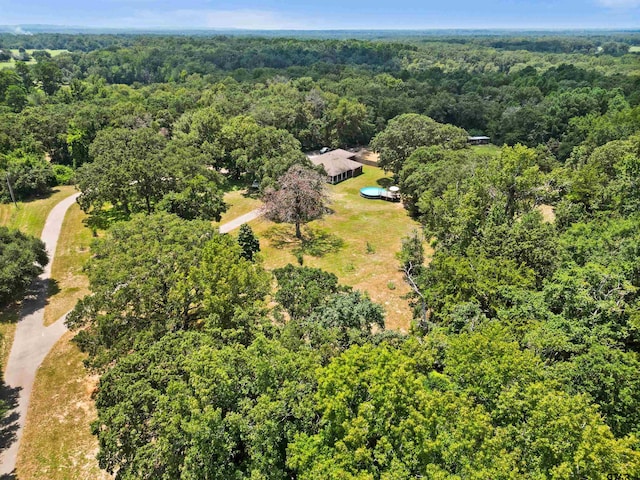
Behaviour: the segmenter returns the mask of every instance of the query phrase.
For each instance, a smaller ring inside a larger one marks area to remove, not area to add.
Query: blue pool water
[[[364,197],[367,198],[379,198],[384,191],[384,189],[379,187],[365,187],[360,190],[360,194]]]

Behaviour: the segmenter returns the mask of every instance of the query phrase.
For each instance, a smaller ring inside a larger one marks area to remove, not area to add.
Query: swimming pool
[[[378,187],[369,186],[362,188],[360,191],[360,195],[365,198],[372,199],[376,199],[381,198],[382,195],[385,190],[385,189]]]

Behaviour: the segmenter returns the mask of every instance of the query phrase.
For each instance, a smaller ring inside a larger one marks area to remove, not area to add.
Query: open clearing
[[[239,217],[253,210],[262,206],[262,202],[256,198],[247,194],[245,190],[234,190],[225,194],[224,199],[228,206],[228,210],[222,215],[220,222],[214,224],[217,226],[226,223]]]
[[[401,203],[391,203],[380,200],[368,200],[359,196],[359,189],[365,186],[373,186],[390,182],[390,177],[379,168],[364,166],[364,174],[336,185],[328,185],[332,200],[333,213],[318,221],[311,222],[306,232],[315,235],[315,244],[308,249],[329,250],[323,256],[304,255],[304,265],[321,268],[337,275],[341,283],[369,292],[372,299],[384,306],[387,316],[387,328],[408,330],[412,315],[406,299],[401,298],[410,291],[397,267],[398,262],[394,255],[401,249],[401,239],[420,225],[411,219]],[[259,218],[250,224],[260,239],[261,251],[266,268],[271,269],[281,267],[289,263],[298,264],[294,251],[298,244],[293,239],[293,228],[286,225],[277,225],[263,218]]]
[[[5,68],[11,68],[15,65],[15,61],[13,58],[7,61],[0,62],[0,69]],[[69,51],[64,49],[59,50],[51,49],[45,49],[45,51],[49,52],[53,58],[63,53],[67,53]],[[25,63],[29,64],[33,64],[37,63],[33,57]],[[35,50],[33,49],[26,49],[26,52],[31,56]],[[20,52],[16,49],[10,49],[12,53],[17,55]]]
[[[502,147],[492,144],[488,144],[484,145],[476,145],[469,147],[472,149],[477,151],[477,153],[483,154],[489,154],[493,156],[495,156],[499,155],[502,149]]]
[[[631,53],[640,53],[640,46],[630,46],[629,51]]]
[[[0,204],[0,225],[19,229],[25,233],[39,238],[41,234],[47,217],[52,208],[63,199],[77,192],[74,186],[59,186],[52,189],[52,194],[46,197],[38,199],[34,199],[24,202],[18,202],[18,207],[16,208],[13,203],[9,204]]]
[[[97,416],[91,395],[96,385],[97,377],[88,377],[82,363],[85,357],[71,341],[73,333],[67,333],[59,341],[44,360],[38,372],[31,400],[16,466],[17,476],[20,480],[106,479],[110,477],[99,469],[95,456],[98,449],[97,440],[91,434],[89,425]]]
[[[89,293],[87,277],[83,274],[82,269],[90,254],[90,244],[93,238],[90,230],[84,226],[83,221],[86,217],[78,204],[74,204],[67,211],[59,239],[52,269],[52,279],[56,280],[55,286],[48,299],[44,317],[45,325],[49,325],[53,323],[73,308],[78,299]]]

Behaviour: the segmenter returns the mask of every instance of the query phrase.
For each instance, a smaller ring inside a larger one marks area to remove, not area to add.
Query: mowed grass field
[[[262,202],[254,196],[251,196],[247,194],[246,190],[234,190],[225,194],[224,199],[228,207],[226,212],[222,216],[220,221],[213,224],[217,226],[226,223],[239,217],[253,210],[262,206]]]
[[[360,188],[389,182],[391,178],[378,168],[365,166],[363,175],[343,182],[334,186],[328,185],[333,213],[320,220],[311,222],[306,230],[316,236],[319,249],[326,248],[331,251],[321,256],[303,255],[304,265],[321,268],[337,275],[341,283],[369,292],[372,299],[382,305],[386,312],[387,328],[405,330],[409,327],[412,316],[407,300],[402,297],[410,291],[399,269],[395,254],[400,250],[402,238],[418,228],[419,224],[410,218],[401,204],[362,198],[359,194]],[[293,226],[277,225],[263,218],[259,218],[250,224],[260,239],[262,256],[267,269],[282,267],[289,263],[298,264],[295,251],[299,244],[293,237]]]
[[[47,217],[52,208],[62,200],[76,192],[75,187],[71,186],[58,186],[53,189],[52,194],[41,199],[35,199],[24,202],[18,202],[16,207],[13,203],[7,204],[0,204],[0,225],[18,229],[25,233],[39,238],[41,234]]]
[[[98,450],[97,439],[91,434],[90,425],[97,415],[91,395],[97,384],[97,377],[88,376],[82,362],[85,357],[71,341],[73,334],[68,332],[52,349],[39,369],[34,386],[24,431],[18,455],[16,470],[19,480],[42,480],[107,479],[111,477],[99,469],[95,456]]]
[[[45,325],[50,325],[72,309],[80,298],[89,293],[87,277],[83,273],[82,269],[90,255],[90,245],[93,239],[91,230],[84,225],[85,214],[77,203],[69,207],[63,223],[52,268],[52,278],[56,281],[55,288],[48,299],[44,316]]]
[[[492,144],[488,144],[486,145],[479,145],[471,146],[470,148],[480,154],[487,154],[492,156],[496,156],[500,154],[502,147]]]
[[[0,62],[0,69],[5,68],[12,68],[15,63],[14,59],[7,60],[9,61]],[[47,49],[46,51],[50,53],[52,57],[58,56],[63,53],[67,53],[69,50],[63,50]],[[33,64],[37,63],[33,57],[28,61],[24,63]],[[31,49],[27,49],[26,51],[30,56],[35,50]],[[14,54],[18,54],[19,53],[17,49],[11,49],[10,51]]]
[[[632,53],[640,53],[640,46],[630,46],[629,48],[629,52]]]

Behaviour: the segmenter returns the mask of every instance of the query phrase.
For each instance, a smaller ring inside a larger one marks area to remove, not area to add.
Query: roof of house
[[[476,140],[490,140],[490,137],[486,136],[469,136],[468,139],[469,141]]]
[[[345,172],[357,169],[363,165],[351,159],[357,154],[341,149],[337,149],[321,155],[311,158],[311,162],[315,165],[322,165],[329,176],[333,177]]]

